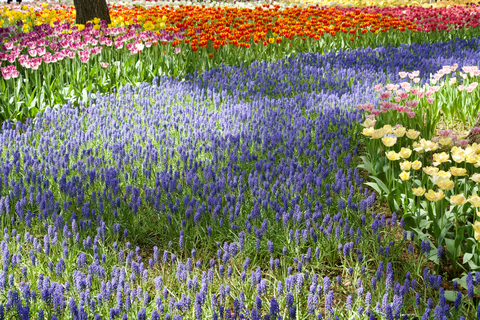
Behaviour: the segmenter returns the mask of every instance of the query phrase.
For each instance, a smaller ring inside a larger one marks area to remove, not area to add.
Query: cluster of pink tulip
[[[11,64],[2,74],[5,79],[16,78],[19,73],[14,64],[17,60],[23,68],[37,70],[42,63],[54,63],[65,58],[73,59],[78,56],[81,62],[87,63],[92,56],[101,54],[103,47],[114,47],[118,50],[127,48],[132,55],[142,51],[144,47],[149,47],[160,41],[169,41],[165,31],[158,33],[150,31],[140,31],[142,25],[130,25],[128,29],[126,27],[108,28],[105,22],[101,21],[99,30],[89,22],[82,31],[76,26],[72,27],[70,23],[55,23],[55,26],[45,25],[38,26],[34,31],[17,35],[8,39],[3,45],[3,52],[0,51],[0,62],[5,61]]]
[[[416,23],[418,31],[423,31],[427,32],[445,30],[449,31],[454,29],[471,28],[476,28],[480,26],[480,7],[467,7],[457,6],[438,8],[427,8],[419,6],[399,6],[397,7],[370,7],[356,8],[358,7],[344,8],[339,9],[348,12],[354,12],[358,11],[370,14],[392,15]]]
[[[7,79],[14,78],[18,77],[19,73],[19,72],[14,65],[9,65],[11,66],[8,66],[0,68],[3,78]]]

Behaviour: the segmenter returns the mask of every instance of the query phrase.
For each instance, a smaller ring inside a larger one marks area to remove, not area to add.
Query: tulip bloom
[[[435,192],[434,190],[430,189],[426,194],[425,192],[425,196],[429,201],[436,202],[444,198],[444,194],[442,190]]]

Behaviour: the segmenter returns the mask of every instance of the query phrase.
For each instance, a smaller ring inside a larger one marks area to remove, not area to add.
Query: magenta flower
[[[14,65],[9,65],[11,66],[8,66],[0,68],[3,78],[7,80],[11,78],[17,78],[19,74],[19,72]]]

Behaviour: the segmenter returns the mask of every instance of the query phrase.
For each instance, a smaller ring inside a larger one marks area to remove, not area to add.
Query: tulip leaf
[[[381,196],[383,193],[379,186],[375,183],[373,182],[369,182],[364,184],[367,185],[374,189],[377,193]]]
[[[388,195],[389,193],[390,195],[390,190],[385,184],[385,183],[378,178],[374,176],[371,176],[372,179],[376,181],[379,186],[380,186],[384,193]]]
[[[456,292],[451,290],[446,290],[444,293],[444,295],[446,299],[447,300],[451,302],[454,302],[456,299]]]
[[[471,253],[465,253],[463,257],[463,262],[464,264],[468,262],[473,258],[473,254]]]
[[[438,237],[437,240],[437,244],[440,245],[442,244],[445,237],[449,230],[453,225],[453,223],[448,223],[450,224],[445,225]]]
[[[445,240],[447,251],[451,253],[453,257],[457,257],[457,259],[460,255],[460,249],[459,245],[457,248],[455,245],[455,241],[452,239],[445,239]]]

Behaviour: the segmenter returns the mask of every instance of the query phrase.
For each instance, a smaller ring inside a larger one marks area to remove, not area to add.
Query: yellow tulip
[[[426,174],[431,176],[432,175],[436,174],[439,170],[438,168],[429,166],[430,167],[424,167],[423,170]]]
[[[370,136],[370,137],[372,136],[375,129],[372,127],[368,127],[370,128],[365,128],[362,130],[362,134],[366,136]]]
[[[399,153],[401,157],[405,159],[409,158],[412,152],[412,150],[411,149],[402,147]]]
[[[404,171],[402,171],[402,172],[399,176],[402,181],[405,181],[409,179],[410,177],[410,172]]]
[[[385,146],[390,147],[396,144],[397,140],[398,139],[389,136],[385,136],[387,137],[382,138],[382,142]]]
[[[477,148],[475,147],[469,146],[471,147],[468,147],[464,150],[465,154],[466,157],[473,156],[476,154],[477,154]]]
[[[447,171],[442,170],[438,171],[436,175],[442,178],[448,179],[451,178],[452,174],[448,171]]]
[[[439,148],[438,144],[431,141],[426,141],[425,144],[424,149],[426,152],[430,151],[434,151],[438,149]]]
[[[452,142],[452,138],[448,137],[440,137],[439,139],[439,143],[444,146],[447,146],[451,144]]]
[[[385,125],[384,124],[383,129],[385,134],[392,134],[393,132],[393,127],[392,129],[391,125],[387,125],[389,124]]]
[[[467,201],[463,193],[462,194],[451,196],[450,201],[451,204],[459,206],[465,204]]]
[[[417,138],[419,136],[420,132],[412,129],[409,129],[406,133],[406,134],[408,138],[413,140]]]
[[[479,158],[478,159],[478,155],[474,154],[470,154],[472,155],[467,155],[466,157],[466,161],[469,163],[473,164],[477,162],[478,162]]]
[[[451,167],[450,170],[451,174],[454,176],[465,176],[467,172],[468,171],[464,168]]]
[[[480,183],[480,174],[478,173],[473,174],[470,178],[470,180],[473,180],[475,182]]]
[[[422,162],[421,162],[417,160],[415,160],[412,164],[412,168],[415,170],[419,170],[422,166]]]
[[[465,161],[465,152],[463,150],[459,151],[454,151],[452,147],[451,154],[451,156],[453,160],[457,163],[461,163],[461,162]]]
[[[376,121],[369,118],[367,118],[363,124],[362,122],[362,126],[366,127],[364,128],[369,128],[374,126]]]
[[[471,195],[468,199],[468,202],[470,202],[472,206],[477,208],[480,207],[480,197],[476,194]]]
[[[372,135],[372,139],[379,139],[383,137],[384,133],[383,128],[382,128],[375,130]]]
[[[387,158],[391,161],[395,161],[400,159],[400,155],[394,151],[392,150],[393,151],[386,152],[386,154]]]
[[[433,161],[434,159],[433,165],[436,166],[437,166],[445,162],[451,162],[449,159],[449,155],[445,152],[441,152],[443,153],[439,153],[433,154]]]
[[[401,163],[400,164],[400,169],[403,171],[409,171],[411,169],[412,165],[413,164],[409,161],[405,161]]]
[[[425,194],[425,198],[426,196],[427,200],[435,202],[440,200],[444,198],[444,194],[442,190],[436,192],[431,189],[426,193]]]
[[[426,190],[425,189],[421,187],[416,187],[418,188],[413,188],[412,190],[414,195],[417,196],[422,196],[424,195]]]
[[[452,190],[454,186],[454,182],[452,180],[446,179],[440,179],[437,184],[441,190]]]
[[[450,172],[446,172],[442,170],[440,170],[440,171],[436,173],[429,177],[429,178],[433,184],[438,185],[441,181],[445,181],[444,182],[449,180],[451,176]]]
[[[480,241],[480,222],[476,221],[475,222],[472,226],[474,230],[474,236],[476,241]]]
[[[404,136],[406,132],[406,128],[404,127],[399,127],[394,130],[394,132],[395,136],[399,138]]]

